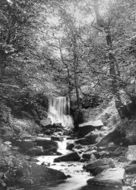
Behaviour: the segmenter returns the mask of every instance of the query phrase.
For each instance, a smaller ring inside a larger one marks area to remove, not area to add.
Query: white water
[[[73,121],[71,116],[70,115],[70,102],[68,98],[64,97],[53,97],[55,98],[51,98],[50,97],[49,102],[48,117],[51,121],[52,124],[57,123],[61,123],[62,125],[63,126],[67,128],[72,128],[73,126]]]
[[[53,156],[43,156],[37,157],[38,163],[39,165],[43,163],[49,167],[63,172],[67,175],[69,175],[72,177],[70,178],[69,178],[63,183],[53,186],[47,187],[41,186],[37,189],[40,190],[81,190],[83,186],[85,186],[87,181],[90,177],[89,173],[83,171],[83,163],[79,162],[62,162],[54,163],[54,159],[60,156],[53,155],[55,156],[51,155]],[[64,141],[62,141],[58,142],[58,151],[62,153],[63,154],[65,154],[71,151],[67,150],[66,149],[66,143],[70,141],[65,138],[64,137]],[[72,142],[71,139],[70,142]]]

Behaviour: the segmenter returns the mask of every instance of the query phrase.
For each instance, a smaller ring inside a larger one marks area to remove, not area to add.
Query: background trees
[[[121,113],[120,107],[135,99],[135,37],[135,10],[136,4],[133,0],[124,2],[123,0],[115,1],[110,0],[84,1],[81,0],[77,2],[76,0],[70,1],[40,1],[36,0],[32,1],[20,0],[1,0],[0,11],[1,16],[0,23],[0,76],[1,80],[0,87],[2,100],[6,97],[14,97],[15,94],[27,92],[34,93],[41,92],[47,95],[67,95],[71,99],[76,101],[76,109],[79,110],[82,106],[81,98],[87,98],[91,95],[99,95],[105,98],[115,96],[118,109]],[[128,116],[128,110],[125,110]]]

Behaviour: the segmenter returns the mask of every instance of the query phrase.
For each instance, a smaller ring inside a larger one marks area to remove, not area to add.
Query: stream
[[[38,160],[38,164],[42,164],[43,163],[49,167],[55,169],[56,169],[63,172],[67,175],[68,175],[72,176],[68,178],[64,183],[58,184],[54,186],[47,187],[41,186],[36,189],[41,190],[79,190],[84,186],[86,185],[87,179],[91,178],[90,177],[89,173],[85,172],[83,169],[83,163],[81,162],[61,162],[55,163],[53,162],[55,158],[59,157],[60,156],[53,155],[51,156],[40,156],[36,158]],[[58,144],[58,152],[62,153],[62,155],[72,152],[66,149],[67,142],[69,142],[66,137],[65,137],[63,141],[59,141]],[[71,140],[70,141],[71,143]]]
[[[43,186],[36,187],[31,190],[79,190],[84,186],[86,185],[87,179],[91,178],[90,177],[88,173],[83,170],[83,163],[81,162],[55,162],[54,164],[54,159],[60,156],[58,155],[52,155],[50,156],[40,156],[35,158],[38,160],[38,164],[44,164],[48,167],[61,171],[66,175],[70,176],[64,183],[58,184],[54,186],[47,187]],[[48,117],[52,124],[57,123],[61,123],[66,129],[70,129],[70,131],[73,127],[73,120],[71,116],[70,115],[70,100],[66,97],[54,97],[49,99]],[[57,141],[58,145],[58,149],[57,151],[63,155],[72,152],[66,149],[68,141],[69,142],[71,143],[75,140],[68,139],[68,137],[63,136],[63,140],[61,141]]]

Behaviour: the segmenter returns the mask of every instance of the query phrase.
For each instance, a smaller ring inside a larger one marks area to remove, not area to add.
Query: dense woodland
[[[104,98],[111,96],[115,96],[117,100],[122,104],[120,98],[120,94],[124,92],[131,100],[135,95],[135,1],[103,1],[99,2],[95,1],[67,1],[50,1],[10,1],[2,0],[0,7],[1,19],[1,23],[0,44],[1,48],[0,52],[1,56],[1,97],[2,101],[8,101],[20,96],[28,93],[32,95],[39,93],[47,95],[54,94],[65,95],[75,99],[79,110],[81,105],[80,98],[92,95],[99,95]]]
[[[136,116],[136,4],[135,0],[49,0],[0,0],[0,134],[1,142],[10,140],[14,138],[22,138],[24,134],[36,134],[41,132],[41,121],[47,117],[48,105],[48,101],[49,97],[65,96],[69,98],[71,103],[71,113],[73,117],[76,131],[78,128],[78,124],[84,121],[82,114],[82,109],[94,108],[113,99],[120,118],[124,125],[126,126],[135,120]],[[16,117],[19,119],[24,118],[33,121],[28,128],[23,126],[18,126]],[[10,164],[11,169],[16,168],[15,163],[13,164],[14,155],[10,152]],[[4,145],[2,144],[0,156],[3,157]],[[7,165],[9,155],[4,155],[4,159]],[[8,172],[11,170],[4,167],[4,172]],[[19,158],[15,161],[18,163],[18,159],[23,158],[19,154]],[[6,183],[2,182],[2,187],[5,187]]]

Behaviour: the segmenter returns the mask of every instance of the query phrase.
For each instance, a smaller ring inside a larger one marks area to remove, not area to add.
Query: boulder
[[[78,131],[79,129],[78,133],[78,137],[81,138],[88,134],[90,132],[94,130],[94,127],[91,125],[87,126],[85,126],[79,127]]]
[[[27,153],[29,155],[33,156],[37,156],[44,155],[44,151],[42,146],[38,146],[34,147],[28,150]]]
[[[77,152],[73,152],[68,154],[67,154],[60,157],[54,159],[54,162],[60,162],[65,161],[63,162],[70,161],[79,161],[80,159],[80,157]]]
[[[28,153],[26,152],[36,146],[36,143],[32,140],[34,139],[28,138],[30,139],[21,139],[23,140],[19,139],[13,139],[12,141],[12,145],[16,147],[19,147],[19,151],[23,152],[24,153]]]
[[[111,132],[109,133],[100,140],[97,144],[97,146],[103,146],[107,145],[111,142],[113,142],[115,144],[119,145],[121,143],[125,143],[126,140],[125,139],[124,133],[123,135],[117,128],[115,129]]]
[[[51,151],[56,152],[58,147],[57,142],[52,141],[54,140],[49,140],[45,138],[36,138],[34,142],[35,142],[37,146],[42,146],[44,150],[48,152],[49,151]]]
[[[108,169],[95,177],[90,179],[87,181],[88,185],[86,189],[91,190],[89,189],[93,189],[98,190],[98,189],[105,190],[122,190],[123,182],[124,177],[125,173],[124,169],[120,168],[113,168],[111,169],[112,168]]]
[[[129,164],[131,165],[127,165],[125,168],[125,170],[126,174],[136,174],[136,164]]]
[[[6,177],[8,178],[7,184],[12,184],[10,183],[18,184],[23,187],[28,185],[32,186],[30,185],[48,184],[53,184],[62,181],[64,181],[67,177],[64,173],[54,169],[49,168],[44,165],[38,165],[34,163],[29,163],[29,165],[23,162],[22,167],[18,168],[18,169],[14,175],[15,176],[11,176],[11,175],[9,172]]]
[[[126,166],[125,165],[125,170],[126,174],[136,174],[136,160],[134,160],[131,162]]]
[[[110,159],[106,158],[103,158],[105,159],[99,159],[95,161],[91,162],[84,166],[84,169],[88,171],[94,175],[96,175],[100,173],[104,170],[110,168],[114,168],[115,166],[115,165],[112,159],[108,158]]]
[[[55,142],[46,138],[42,137],[36,137],[38,138],[32,137],[28,137],[30,138],[19,140],[21,139],[16,139],[12,140],[12,145],[18,147],[19,147],[19,151],[25,154],[28,154],[36,156],[37,154],[40,155],[49,155],[53,153],[56,153],[58,148],[57,142]],[[42,148],[39,148],[40,147]]]
[[[81,138],[75,141],[75,143],[83,145],[86,145],[95,144],[96,142],[97,135],[93,134],[89,134],[89,136],[85,136],[84,138]]]
[[[92,121],[84,123],[79,125],[78,137],[81,138],[83,137],[92,131],[96,129],[102,129],[100,128],[104,125],[103,124],[100,120],[98,121],[92,122]]]

